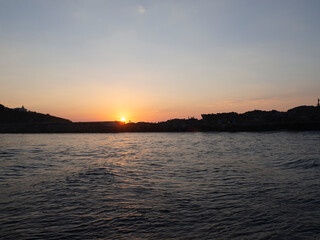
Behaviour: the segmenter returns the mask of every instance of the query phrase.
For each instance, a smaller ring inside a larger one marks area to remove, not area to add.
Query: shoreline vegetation
[[[301,106],[290,109],[286,112],[280,112],[275,110],[267,111],[255,110],[240,114],[233,112],[227,113],[207,114],[203,114],[201,119],[192,118],[184,119],[173,119],[162,122],[154,123],[147,122],[125,123],[119,121],[99,122],[73,122],[69,120],[47,114],[38,113],[26,110],[24,107],[12,109],[4,106],[0,104],[0,133],[110,133],[133,132],[207,132],[216,131],[220,132],[281,131],[285,130],[292,131],[305,131],[320,130],[320,106]]]

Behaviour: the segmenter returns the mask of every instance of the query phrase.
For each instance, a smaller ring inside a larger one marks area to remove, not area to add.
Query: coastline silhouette
[[[320,130],[320,109],[319,100],[317,106],[301,106],[290,109],[286,112],[282,112],[274,110],[270,111],[255,110],[246,112],[241,114],[234,112],[210,114],[203,114],[201,119],[192,118],[184,119],[173,119],[162,122],[154,123],[150,122],[124,123],[120,121],[92,122],[73,122],[67,119],[62,118],[40,113],[29,111],[23,107],[14,109],[8,108],[0,104],[0,133],[107,133],[130,132],[169,132],[224,131],[232,132],[243,131],[267,131],[290,130],[298,131],[315,130]]]

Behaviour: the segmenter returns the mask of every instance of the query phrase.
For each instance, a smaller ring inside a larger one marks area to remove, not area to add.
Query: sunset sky
[[[284,110],[300,105],[315,105],[320,94],[320,0],[260,0],[207,0],[160,0],[156,1],[112,0],[0,0],[0,103],[8,107],[19,107],[23,105],[30,110],[67,118],[73,121],[97,121],[120,120],[122,116],[131,121],[161,121],[174,118],[200,117],[200,113],[211,113],[235,111],[242,112],[258,109],[265,110]]]

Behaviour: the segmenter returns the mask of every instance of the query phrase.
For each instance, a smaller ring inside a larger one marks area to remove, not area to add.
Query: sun
[[[121,117],[120,121],[123,122],[127,121],[126,120],[126,118],[125,117]]]

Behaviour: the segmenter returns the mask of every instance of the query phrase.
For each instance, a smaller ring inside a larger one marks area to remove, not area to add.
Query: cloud
[[[146,13],[146,9],[142,6],[140,5],[138,8],[139,15],[140,14],[142,15]]]

